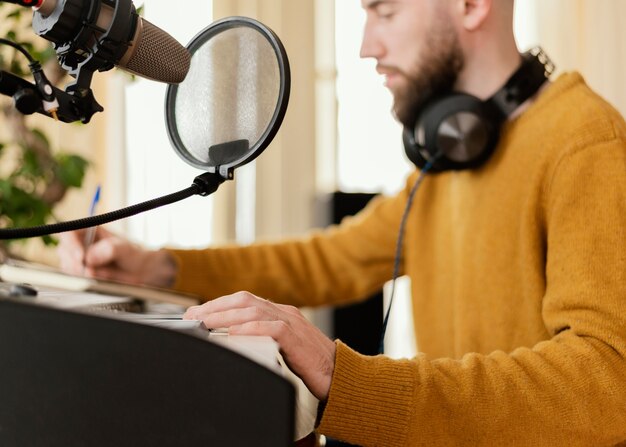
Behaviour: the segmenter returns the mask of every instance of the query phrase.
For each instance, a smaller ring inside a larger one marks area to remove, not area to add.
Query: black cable
[[[16,43],[10,40],[2,38],[0,38],[0,44],[4,44],[12,47],[22,53],[28,60],[30,64],[33,64],[38,62],[28,53],[28,51],[19,44]]]
[[[392,284],[389,302],[386,312],[384,316],[379,345],[379,353],[384,354],[384,340],[390,314],[395,292],[396,281],[398,277],[402,248],[405,227],[415,194],[425,177],[427,173],[432,167],[440,155],[439,154],[430,159],[420,172],[419,176],[412,188],[409,195],[401,221],[396,246],[396,250],[392,278]]]
[[[70,221],[47,225],[36,226],[27,228],[10,228],[0,229],[0,240],[28,238],[78,230],[101,225],[117,220],[128,217],[166,205],[171,204],[195,195],[206,196],[216,191],[221,183],[227,179],[216,173],[206,172],[195,177],[191,186],[180,191],[158,198],[147,201],[108,213]]]
[[[35,237],[77,230],[100,225],[131,216],[185,199],[197,194],[201,194],[202,188],[194,183],[193,185],[183,190],[158,198],[147,201],[108,213],[70,221],[47,225],[36,226],[28,228],[16,228],[0,229],[0,240],[26,238]]]
[[[53,100],[54,98],[53,93],[46,93],[46,89],[42,85],[47,85],[52,86],[48,80],[43,72],[40,62],[33,58],[23,46],[12,41],[4,38],[0,38],[0,44],[8,45],[12,47],[20,52],[25,55],[29,62],[29,67],[35,79],[36,83],[40,88],[41,93],[43,96],[47,96],[46,100]]]

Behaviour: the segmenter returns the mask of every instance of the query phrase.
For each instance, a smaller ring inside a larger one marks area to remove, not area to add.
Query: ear
[[[482,26],[489,15],[492,11],[493,4],[493,0],[463,0],[458,2],[459,7],[461,10],[463,27],[468,31],[474,31]]]

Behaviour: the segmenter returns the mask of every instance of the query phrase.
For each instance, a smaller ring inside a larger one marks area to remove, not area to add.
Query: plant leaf
[[[56,170],[56,175],[63,184],[70,187],[80,187],[84,178],[85,172],[89,162],[81,156],[70,154],[62,153],[55,156],[58,163]]]
[[[50,148],[50,144],[48,139],[44,132],[40,129],[36,128],[34,128],[29,130],[42,142],[46,145],[47,148]]]

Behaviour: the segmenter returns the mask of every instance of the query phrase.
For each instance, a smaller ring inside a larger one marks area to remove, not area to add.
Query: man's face
[[[386,77],[385,84],[394,96],[394,114],[401,123],[412,128],[423,105],[434,96],[451,91],[463,66],[463,55],[457,34],[445,9],[447,0],[362,0],[362,4],[367,13],[367,17],[361,50],[361,57],[371,57],[377,59],[377,71]]]

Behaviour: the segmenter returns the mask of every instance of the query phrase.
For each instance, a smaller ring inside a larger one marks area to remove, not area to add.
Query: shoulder
[[[578,72],[564,73],[539,97],[533,108],[529,109],[529,123],[546,132],[548,138],[553,140],[564,150],[578,150],[585,147],[593,146],[615,140],[626,141],[626,123],[618,111],[607,101],[590,88]]]
[[[502,164],[515,168],[530,171],[538,169],[550,178],[562,161],[578,153],[587,152],[595,148],[602,147],[614,153],[626,154],[626,123],[618,111],[608,102],[589,87],[580,74],[574,72],[563,74],[544,90],[531,106],[520,116],[506,124],[502,136]]]

